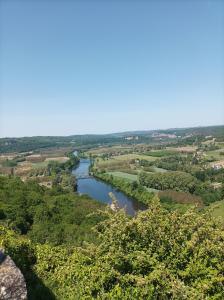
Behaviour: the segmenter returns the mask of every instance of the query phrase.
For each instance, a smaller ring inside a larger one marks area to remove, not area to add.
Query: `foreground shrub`
[[[81,248],[75,247],[70,248],[62,246],[39,245],[35,246],[35,254],[36,262],[31,268],[49,290],[54,293],[57,299],[166,299],[223,299],[224,285],[224,229],[222,223],[211,218],[209,211],[200,215],[196,210],[191,209],[183,214],[177,211],[169,212],[161,207],[157,199],[152,201],[151,208],[143,212],[138,213],[135,218],[130,218],[122,210],[116,213],[109,211],[103,212],[105,220],[97,225],[95,229],[101,242],[97,245],[87,244]]]

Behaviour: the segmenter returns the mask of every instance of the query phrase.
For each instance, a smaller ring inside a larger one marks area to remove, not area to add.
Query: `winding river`
[[[112,192],[115,196],[118,202],[118,206],[125,209],[128,215],[134,215],[138,210],[142,210],[146,207],[136,201],[137,200],[132,199],[109,184],[95,178],[89,175],[89,171],[90,161],[89,159],[80,159],[80,163],[77,167],[73,169],[72,173],[76,176],[77,180],[77,192],[81,194],[86,194],[95,199],[100,201],[104,203],[111,204],[112,202],[109,193]]]

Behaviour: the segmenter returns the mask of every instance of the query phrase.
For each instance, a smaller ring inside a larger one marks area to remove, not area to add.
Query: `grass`
[[[61,156],[57,157],[48,157],[44,160],[48,162],[51,161],[56,161],[60,163],[63,163],[69,160],[69,157]]]
[[[107,154],[115,154],[120,151],[128,151],[132,149],[132,146],[128,147],[129,146],[115,145],[117,146],[105,147],[100,147],[88,150],[88,151],[85,153],[94,155]]]
[[[32,164],[32,168],[35,169],[48,167],[46,166],[50,163],[48,162],[55,161],[56,161],[60,163],[61,163],[65,162],[69,160],[69,158],[64,156],[59,156],[57,157],[48,157],[44,160],[46,161],[40,162],[33,162]]]
[[[103,161],[104,160],[100,159],[96,161],[95,162],[95,166],[101,169],[103,169],[113,171],[118,170],[122,168],[129,168],[129,164],[128,161],[120,161],[112,159],[107,160]]]
[[[170,151],[174,151],[176,154],[177,152],[184,153],[193,153],[195,152],[197,148],[196,146],[192,146],[188,145],[189,146],[176,147],[172,147],[166,148]]]
[[[224,152],[224,149],[219,149],[217,150],[209,151],[205,153],[206,155],[206,159],[207,159],[209,160],[214,158],[216,160],[222,160],[224,159],[224,155],[220,155],[220,152]]]
[[[114,156],[114,159],[119,160],[124,160],[128,161],[133,160],[141,160],[154,161],[158,159],[157,157],[154,157],[142,154],[143,155],[137,154],[123,154],[125,155]]]
[[[43,168],[47,167],[47,166],[49,162],[50,161],[44,161],[42,162],[32,163],[32,168],[34,169]]]
[[[224,200],[220,201],[218,201],[212,204],[211,207],[213,208],[212,213],[213,216],[216,217],[220,217],[224,218]]]
[[[128,180],[129,182],[138,181],[138,176],[133,174],[126,173],[124,172],[116,171],[114,172],[107,172],[107,174],[112,175],[116,177],[117,177]],[[159,191],[159,190],[151,188],[147,188],[146,186],[146,189],[150,192],[158,193]]]
[[[145,155],[155,157],[159,157],[157,158],[161,157],[168,156],[175,154],[176,154],[176,152],[171,150],[152,150],[154,151],[149,151],[145,153]]]
[[[138,181],[138,176],[133,174],[126,173],[118,171],[114,171],[116,172],[109,172],[106,174],[112,175],[116,177],[119,177],[127,180],[132,182],[134,181]]]
[[[157,173],[164,173],[168,171],[168,170],[161,168],[160,168],[153,166],[153,171]]]
[[[107,171],[121,171],[121,169],[129,169],[130,167],[131,162],[137,160],[142,160],[144,159],[150,161],[154,161],[159,158],[136,154],[126,154],[124,155],[120,155],[112,157],[114,158],[107,159],[97,158],[95,161],[95,166],[101,169],[105,169]]]
[[[195,195],[189,194],[191,193],[177,191],[173,190],[165,190],[159,192],[159,197],[161,201],[167,202],[171,204],[175,203],[184,204],[191,204],[196,205],[200,207],[204,207],[202,206],[204,205],[202,200],[201,197]]]
[[[152,192],[157,193],[161,191],[153,188],[150,188],[146,187],[146,189],[150,192]]]

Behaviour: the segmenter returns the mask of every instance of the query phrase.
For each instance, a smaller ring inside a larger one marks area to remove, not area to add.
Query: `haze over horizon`
[[[89,132],[83,133],[75,133],[60,135],[54,134],[50,135],[46,134],[40,135],[28,135],[8,136],[1,136],[0,138],[11,138],[38,137],[38,136],[45,137],[49,136],[51,137],[64,136],[62,137],[70,136],[74,136],[78,135],[82,136],[87,135],[105,135],[122,134],[126,134],[124,133],[130,134],[140,132],[151,132],[162,131],[166,132],[168,130],[178,130],[189,129],[196,128],[194,129],[200,128],[215,127],[224,126],[224,124],[214,124],[212,125],[200,126],[178,127],[161,128],[141,129],[130,130],[120,131],[115,131],[100,133],[97,132],[93,133],[87,133]]]
[[[0,8],[0,137],[9,137],[47,135],[98,134],[131,131],[217,125],[224,125],[224,1],[217,1],[118,1],[103,2],[99,1],[11,1],[1,0]]]

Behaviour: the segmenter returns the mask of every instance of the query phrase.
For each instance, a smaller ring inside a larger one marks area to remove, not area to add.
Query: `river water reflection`
[[[135,200],[128,197],[123,193],[119,191],[115,188],[109,184],[99,180],[89,175],[89,171],[90,161],[89,159],[80,159],[80,164],[71,172],[77,177],[77,192],[81,194],[86,194],[95,199],[100,201],[104,203],[111,204],[111,199],[108,193],[112,192],[115,196],[118,202],[119,207],[124,208],[129,215],[133,215],[139,210],[144,210],[145,206],[139,203]]]

